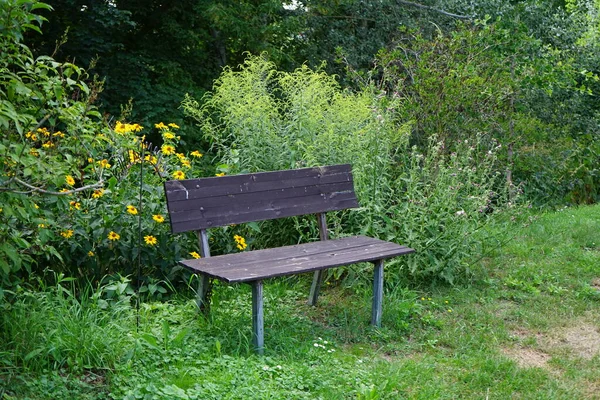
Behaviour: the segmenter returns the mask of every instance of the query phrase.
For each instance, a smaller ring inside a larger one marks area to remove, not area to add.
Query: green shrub
[[[493,220],[504,206],[503,186],[496,169],[498,145],[485,147],[479,137],[457,143],[451,154],[433,139],[423,155],[408,146],[411,124],[393,118],[394,113],[404,105],[371,87],[357,93],[341,90],[334,77],[303,67],[291,73],[277,71],[275,65],[260,57],[249,57],[239,71],[225,70],[201,105],[189,95],[182,103],[184,110],[198,121],[201,130],[217,154],[221,169],[229,173],[248,172],[344,163],[352,163],[355,186],[362,208],[352,212],[343,212],[331,216],[329,224],[334,236],[342,234],[367,234],[415,247],[417,255],[393,261],[408,270],[412,276],[441,279],[450,282],[465,274],[467,262],[481,249],[477,244],[488,239],[476,233]],[[271,222],[254,241],[257,246],[286,244],[300,237],[304,240],[315,240],[318,232],[313,221],[302,218]],[[347,277],[356,277],[356,269],[338,269],[336,274],[348,272]],[[395,269],[391,278],[397,278],[406,274]],[[357,276],[363,276],[359,267]]]
[[[30,276],[41,276],[47,267],[71,277],[95,280],[107,275],[127,275],[134,272],[139,261],[149,284],[156,286],[156,281],[173,277],[176,261],[198,250],[196,239],[191,236],[174,237],[169,233],[162,183],[167,180],[214,173],[198,150],[182,154],[176,124],[157,123],[153,128],[161,138],[161,145],[150,149],[144,138],[142,125],[106,121],[93,103],[102,88],[101,82],[90,78],[83,69],[71,63],[60,63],[47,56],[33,58],[28,48],[20,42],[24,30],[32,27],[22,21],[41,20],[31,12],[46,5],[35,2],[8,1],[0,4],[0,18],[7,29],[0,31],[0,124],[2,131],[0,142],[0,288],[9,289]]]

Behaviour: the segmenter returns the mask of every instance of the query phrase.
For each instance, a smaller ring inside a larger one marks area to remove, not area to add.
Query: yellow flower
[[[215,176],[220,177],[225,176],[225,173],[223,172],[219,173],[216,173]]]
[[[164,138],[168,140],[174,139],[175,137],[175,135],[173,133],[169,132],[165,132],[163,135]]]
[[[44,136],[48,137],[50,136],[50,132],[46,129],[48,128],[39,128],[38,127],[37,132],[43,135]]]
[[[90,250],[90,252],[89,250],[87,254],[89,257],[93,257],[95,254],[94,252]]]
[[[190,168],[191,168],[191,162],[187,159],[183,159],[181,160],[180,160],[183,167]]]
[[[199,158],[203,156],[204,155],[197,150],[190,152],[190,154],[191,156]]]
[[[48,226],[42,223],[41,223],[37,225],[39,226],[37,227],[41,228],[45,228]]]
[[[178,129],[180,128],[177,124],[173,123],[169,123],[168,126],[173,128]]]
[[[55,146],[53,142],[48,141],[43,144],[42,143],[42,147],[46,148],[50,148]]]
[[[119,121],[117,121],[115,126],[114,131],[119,134],[124,134],[132,132],[138,132],[142,130],[143,128],[141,125],[137,124],[124,124]]]
[[[123,134],[126,133],[126,125],[121,123],[120,121],[117,121],[115,126],[114,131],[119,134]]]
[[[60,235],[67,239],[73,236],[73,230],[68,230],[61,232]]]
[[[181,160],[186,158],[184,154],[182,153],[176,153],[176,156]]]
[[[107,236],[109,240],[114,241],[118,240],[120,239],[120,235],[117,233],[113,231],[112,231],[110,232],[109,232],[108,236]]]
[[[102,169],[103,168],[107,169],[111,168],[111,163],[110,165],[107,159],[102,159],[104,160],[98,161],[98,163]]]
[[[70,201],[69,203],[71,207],[70,207],[71,209],[74,208],[78,210],[80,210],[81,206],[82,205],[78,202],[74,201]]]
[[[155,124],[155,128],[160,129],[167,129],[167,127],[163,122],[159,122],[161,123]]]
[[[66,183],[71,186],[73,186],[75,184],[75,180],[74,179],[71,175],[67,175],[65,178]]]
[[[134,150],[130,150],[128,151],[130,162],[133,163],[138,163],[140,162],[140,158],[139,154],[133,151]]]
[[[36,149],[32,148],[31,150],[30,148],[29,154],[33,156],[38,157],[39,155],[39,151]]]
[[[144,158],[145,161],[150,163],[151,164],[157,164],[158,160],[156,156],[146,155]]]
[[[197,259],[201,258],[200,254],[198,254],[198,253],[194,251],[195,252],[191,252],[189,253],[193,258]]]
[[[64,138],[65,136],[65,134],[60,131],[58,131],[52,136],[57,136],[61,138]]]
[[[173,177],[176,179],[180,180],[185,179],[185,173],[182,171],[178,170],[173,173]]]
[[[127,212],[132,215],[137,215],[138,213],[138,212],[137,208],[132,205],[127,205]]]
[[[104,189],[98,189],[96,191],[95,189],[92,195],[93,198],[97,199],[103,196]]]
[[[164,155],[170,155],[175,153],[175,147],[171,145],[163,145],[161,148],[162,151]]]
[[[238,235],[234,235],[234,240],[235,240],[237,244],[237,248],[240,250],[244,250],[247,246],[247,245],[244,238],[243,237]]]
[[[135,132],[139,132],[139,131],[143,130],[143,127],[137,123],[135,124],[130,125],[130,129]]]
[[[163,223],[165,219],[164,218],[162,215],[158,214],[154,215],[153,216],[153,220],[158,223]]]
[[[39,205],[38,205],[35,203],[33,203],[35,209],[39,209]]]
[[[144,236],[144,240],[147,245],[153,246],[157,244],[157,238],[151,235],[146,235],[148,236]]]

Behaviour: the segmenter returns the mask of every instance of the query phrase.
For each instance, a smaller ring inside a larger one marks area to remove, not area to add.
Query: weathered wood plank
[[[229,254],[208,259],[190,260],[180,261],[183,265],[195,271],[201,272],[228,282],[245,282],[254,280],[307,272],[360,262],[372,261],[389,258],[399,255],[411,253],[415,251],[406,247],[372,238],[359,236],[334,240],[323,241],[243,253]]]
[[[202,208],[205,209],[219,207],[226,207],[232,204],[237,204],[250,205],[254,203],[260,203],[266,200],[271,200],[297,198],[299,202],[303,202],[305,197],[307,197],[324,194],[353,191],[353,186],[352,182],[344,182],[325,185],[320,184],[319,185],[279,188],[266,191],[243,192],[207,197],[195,198],[184,200],[177,200],[170,201],[170,212],[174,213],[177,212],[193,210]]]
[[[217,177],[169,181],[165,182],[165,191],[169,201],[179,201],[233,194],[257,192],[305,186],[312,186],[320,184],[330,184],[348,182],[352,181],[351,167],[347,165],[296,170],[268,172]]]
[[[195,179],[165,182],[165,188],[172,232],[176,233],[226,225],[331,211],[359,207],[354,190],[350,164],[285,171],[280,171],[224,177]]]
[[[310,214],[339,210],[359,207],[358,202],[354,195],[349,195],[344,197],[340,196],[323,197],[323,201],[300,205],[290,203],[287,207],[258,208],[247,212],[227,213],[220,215],[211,215],[204,217],[201,211],[185,218],[187,219],[183,221],[178,220],[171,221],[172,232],[177,233],[192,230],[202,229],[254,221],[258,221]]]

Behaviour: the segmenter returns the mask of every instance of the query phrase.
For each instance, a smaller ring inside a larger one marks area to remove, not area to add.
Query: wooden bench
[[[253,343],[259,354],[263,354],[264,344],[263,295],[263,280],[274,277],[315,271],[309,297],[309,304],[316,305],[324,269],[361,262],[373,262],[375,266],[371,324],[380,327],[382,310],[383,282],[383,261],[389,258],[414,252],[414,250],[397,244],[363,236],[346,237],[329,241],[325,212],[359,207],[354,190],[350,164],[330,166],[197,179],[166,181],[165,189],[172,232],[198,231],[201,258],[179,261],[186,267],[201,276],[198,291],[198,303],[201,308],[207,306],[207,294],[211,277],[228,282],[246,282],[252,285],[252,309]],[[268,249],[222,255],[211,257],[207,229],[215,227],[308,214],[317,214],[321,241]]]

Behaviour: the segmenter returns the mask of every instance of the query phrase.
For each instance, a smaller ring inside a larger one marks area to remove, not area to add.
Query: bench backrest
[[[330,166],[207,178],[165,181],[165,190],[172,231],[175,233],[248,222],[340,210],[359,206],[354,190],[350,164]]]

